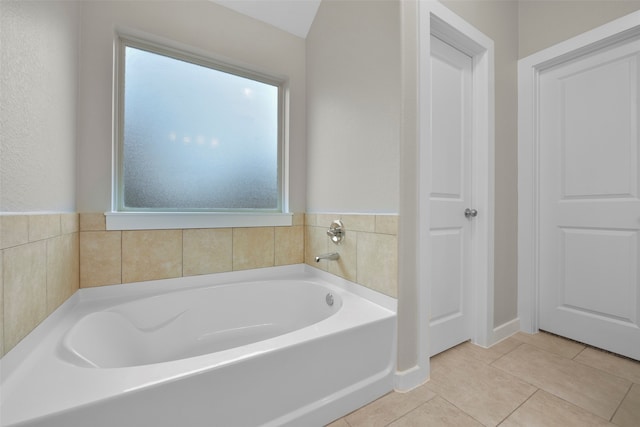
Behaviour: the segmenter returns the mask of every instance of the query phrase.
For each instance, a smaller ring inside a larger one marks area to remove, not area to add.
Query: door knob
[[[477,216],[478,212],[476,209],[472,209],[468,208],[466,210],[465,208],[464,214],[466,218],[472,218]]]

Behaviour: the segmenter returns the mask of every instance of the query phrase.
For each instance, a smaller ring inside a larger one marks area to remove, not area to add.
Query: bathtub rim
[[[4,384],[44,338],[54,331],[56,327],[74,308],[82,303],[87,309],[94,303],[98,305],[106,300],[111,300],[115,303],[129,301],[133,298],[149,297],[175,291],[176,284],[180,282],[180,289],[193,289],[244,282],[296,278],[304,276],[310,279],[316,279],[340,287],[346,291],[361,297],[397,314],[397,300],[392,297],[306,264],[292,264],[294,265],[281,266],[199,275],[111,285],[79,289],[0,359],[0,384]]]
[[[176,291],[204,288],[219,285],[228,285],[234,283],[267,281],[282,279],[306,280],[328,285],[352,294],[375,304],[388,313],[388,315],[382,314],[380,319],[392,319],[395,326],[395,300],[391,297],[376,292],[330,274],[305,265],[296,265],[283,268],[260,269],[249,271],[245,274],[235,276],[235,280],[230,281],[227,277],[216,275],[216,283],[212,283],[211,277],[198,276],[188,284],[182,281],[179,289],[175,289],[175,281],[181,279],[172,279],[135,284],[115,285],[108,288],[92,288],[76,294],[48,318],[22,342],[21,352],[14,352],[9,362],[14,363],[13,369],[19,373],[24,369],[23,362],[28,367],[34,359],[31,359],[30,351],[34,349],[37,354],[42,340],[50,341],[49,334],[56,336],[66,329],[69,318],[79,318],[87,312],[93,312],[95,306],[114,305],[120,302]],[[349,394],[349,399],[344,402],[339,401],[327,403],[328,407],[334,415],[343,415],[393,389],[392,380],[395,372],[396,356],[396,336],[390,349],[391,355],[384,376],[375,380],[373,388],[362,395],[359,391],[357,396]],[[2,366],[2,384],[11,387],[13,382],[21,380],[22,374],[12,379],[4,358],[0,362]],[[349,390],[354,390],[361,384],[354,384],[338,394],[344,394]],[[10,421],[20,423],[31,419],[17,417]],[[124,290],[125,296],[117,297]],[[380,304],[371,299],[380,301]],[[47,416],[46,412],[41,416]],[[24,359],[19,356],[25,355]],[[321,410],[317,408],[313,411]],[[357,405],[353,406],[354,401]]]

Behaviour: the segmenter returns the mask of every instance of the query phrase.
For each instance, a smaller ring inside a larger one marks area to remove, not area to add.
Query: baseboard
[[[405,371],[397,371],[394,378],[394,386],[395,390],[402,393],[411,391],[413,389],[425,383],[429,378],[429,368],[417,365]]]
[[[516,333],[520,330],[520,319],[516,318],[497,327],[493,331],[493,338],[492,342],[495,344],[507,338]]]

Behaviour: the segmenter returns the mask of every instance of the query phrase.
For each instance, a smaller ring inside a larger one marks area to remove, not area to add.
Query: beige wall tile
[[[382,234],[390,234],[397,235],[398,231],[398,215],[375,215],[375,232]]]
[[[256,227],[254,228],[233,228],[233,270],[241,270],[274,266],[274,227]]]
[[[178,277],[182,277],[182,230],[146,230],[142,231],[122,231],[122,277],[123,283]]]
[[[63,235],[53,238],[47,240],[47,273],[46,277],[47,289],[47,314],[51,313],[72,295],[78,287],[78,238],[77,233]]]
[[[4,291],[3,269],[4,259],[4,251],[0,249],[0,357],[4,356],[5,352],[4,351],[4,297],[3,299]]]
[[[75,233],[79,231],[79,214],[75,213],[69,213],[65,214],[61,214],[60,218],[61,220],[61,234],[66,234]]]
[[[316,226],[317,224],[317,214],[305,214],[305,225],[308,226]]]
[[[80,229],[82,231],[106,231],[106,216],[102,213],[79,213]]]
[[[375,215],[353,215],[341,215],[341,219],[344,225],[345,229],[347,233],[356,231],[371,232],[375,231]]]
[[[331,213],[327,214],[323,213],[321,214],[317,214],[316,217],[316,226],[320,227],[326,230],[328,230],[332,222],[341,218],[341,214],[333,214]]]
[[[47,214],[43,215],[29,215],[29,241],[37,241],[57,236],[61,234],[61,223],[59,214]]]
[[[284,265],[296,264],[304,262],[304,226],[294,226],[290,227],[275,227],[275,266]]]
[[[322,260],[316,264],[314,257],[328,252],[328,245],[329,239],[324,228],[307,226],[305,228],[305,237],[304,241],[305,247],[305,255],[304,262],[307,264],[326,271],[328,270],[328,260]]]
[[[183,276],[187,276],[214,273],[232,271],[232,241],[233,233],[231,228],[226,229],[188,229],[183,230]]]
[[[301,226],[305,225],[305,214],[303,213],[294,213],[293,216],[293,221],[292,225],[295,226]]]
[[[357,283],[358,283],[393,297],[397,297],[397,240],[396,236],[391,235],[367,233],[358,233],[357,262]]]
[[[46,316],[46,242],[39,241],[4,250],[4,265],[3,269],[4,281],[4,335],[5,343],[4,350],[9,351],[23,338],[39,324]]]
[[[0,249],[11,247],[27,243],[29,240],[29,223],[28,216],[24,215],[0,215]]]
[[[80,287],[80,233],[72,233],[70,236],[71,241],[70,258],[68,262],[70,263],[72,271],[71,270],[70,293],[72,296]]]
[[[82,288],[123,283],[121,271],[122,257],[121,251],[122,241],[122,231],[87,231],[80,233],[80,287]]]
[[[330,241],[327,245],[327,252],[337,252],[341,255],[339,259],[335,261],[328,261],[328,272],[354,282],[357,280],[357,252],[358,232],[352,232],[347,234],[346,234],[342,242],[337,245]]]
[[[635,427],[640,426],[640,384],[633,384],[612,420],[613,423],[622,427]]]

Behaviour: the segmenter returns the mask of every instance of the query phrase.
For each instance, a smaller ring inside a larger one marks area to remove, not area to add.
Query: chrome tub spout
[[[335,252],[331,253],[326,253],[315,257],[315,261],[318,262],[323,259],[332,260],[338,260],[339,258],[339,253]]]

